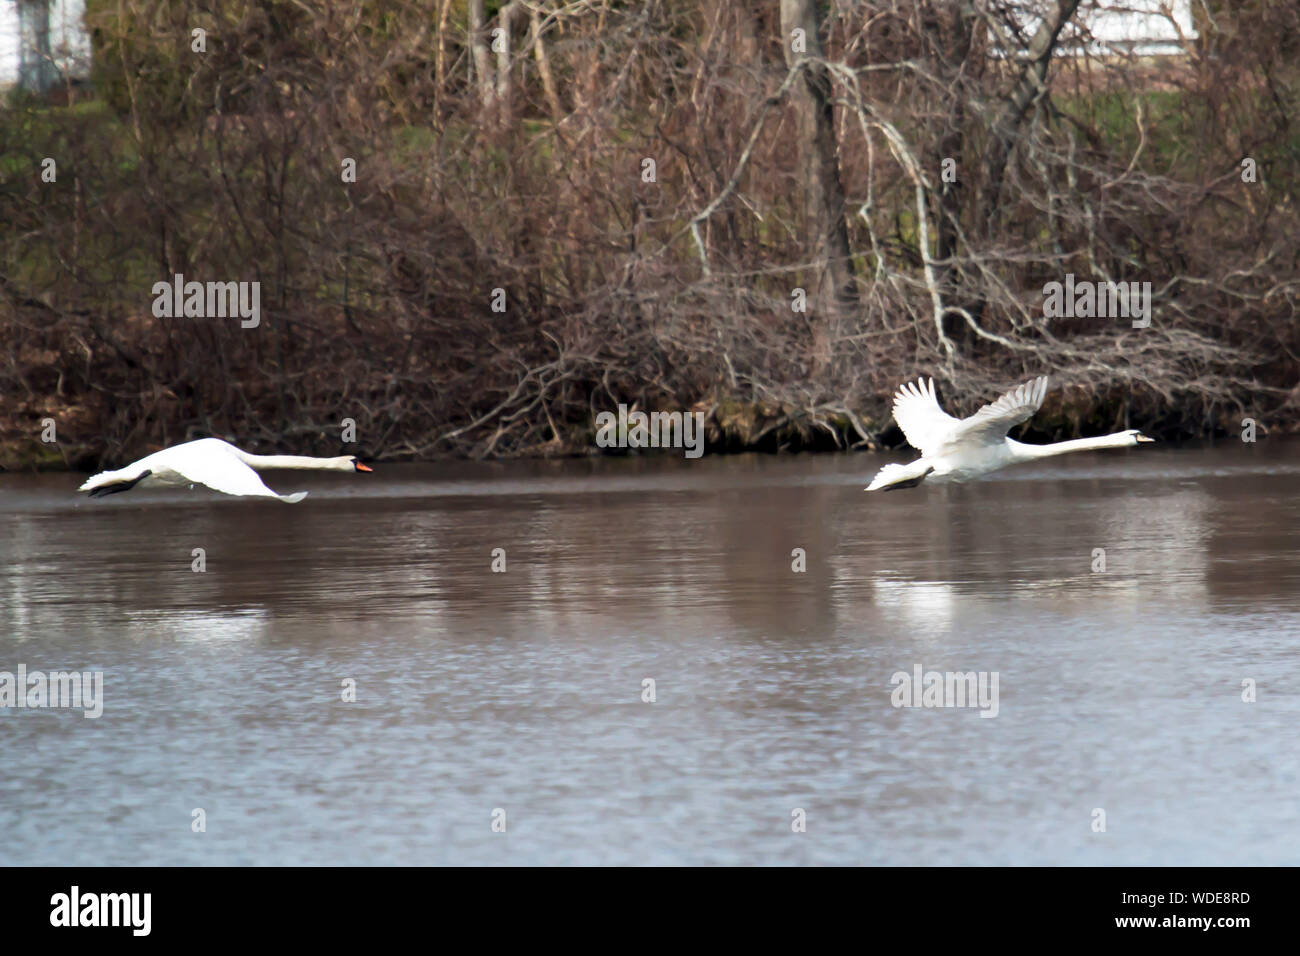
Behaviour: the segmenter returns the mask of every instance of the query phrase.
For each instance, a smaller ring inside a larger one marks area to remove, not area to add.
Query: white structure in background
[[[69,79],[85,79],[89,74],[91,50],[89,36],[84,25],[85,0],[0,0],[0,89],[18,85],[31,91],[43,91],[61,86]]]
[[[1198,36],[1192,16],[1193,4],[1201,5],[1204,0],[1085,0],[1061,35],[1056,55],[1131,56],[1169,56],[1186,54]],[[1046,10],[1055,7],[1055,0],[1010,0],[1009,8],[1021,34],[1021,41],[1026,45],[1042,21]],[[995,45],[992,55],[999,58],[1005,55],[1002,47]],[[1017,48],[1016,58],[1025,56],[1025,49]]]
[[[1083,9],[1079,18],[1094,40],[1085,47],[1088,53],[1104,55],[1168,56],[1188,53],[1187,45],[1198,37],[1192,18],[1192,3],[1200,0],[1105,0],[1092,9]]]

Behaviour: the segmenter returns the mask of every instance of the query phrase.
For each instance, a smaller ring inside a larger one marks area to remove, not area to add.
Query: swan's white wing
[[[1017,387],[958,423],[951,438],[951,442],[963,442],[990,443],[1001,442],[1011,428],[1031,418],[1040,408],[1046,395],[1048,379],[1045,375]]]
[[[288,495],[280,495],[267,487],[254,470],[242,462],[231,452],[210,445],[205,447],[179,446],[157,455],[159,465],[196,484],[202,484],[216,491],[230,495],[274,497],[292,504],[306,497],[305,492]]]
[[[944,412],[938,404],[932,379],[919,380],[915,383],[908,382],[901,386],[894,397],[893,410],[895,419],[910,445],[919,450],[923,456],[929,456],[934,448],[944,443],[954,428],[960,424],[958,420]]]

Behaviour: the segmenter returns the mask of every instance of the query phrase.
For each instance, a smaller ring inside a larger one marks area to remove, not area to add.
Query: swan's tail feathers
[[[291,504],[300,502],[308,496],[308,492],[303,492],[285,495],[277,495],[278,498],[286,503],[290,503]]]
[[[876,476],[865,490],[869,491],[882,490],[896,490],[918,486],[935,468],[921,459],[906,465],[893,463],[883,466]]]

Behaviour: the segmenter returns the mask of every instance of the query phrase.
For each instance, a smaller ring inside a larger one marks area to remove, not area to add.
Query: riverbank
[[[483,455],[468,454],[462,449],[413,453],[409,441],[377,446],[359,432],[355,445],[343,445],[338,432],[296,430],[278,441],[254,427],[205,430],[195,421],[162,429],[139,427],[122,442],[111,445],[98,435],[100,425],[84,406],[31,401],[17,403],[0,416],[0,472],[94,471],[110,464],[120,464],[178,442],[215,434],[255,452],[334,454],[342,448],[355,448],[364,458],[383,461],[518,460],[623,455],[678,454],[653,448],[633,449],[598,446],[596,425],[571,424],[559,429],[559,435],[525,450]],[[693,408],[704,418],[703,454],[831,452],[853,450],[883,450],[907,445],[886,407],[878,418],[865,411],[813,416],[801,410],[765,404],[731,401]],[[1032,442],[1058,441],[1135,427],[1163,442],[1239,435],[1240,419],[1231,416],[1198,434],[1181,427],[1161,426],[1159,417],[1148,420],[1127,419],[1119,403],[1069,404],[1050,396],[1042,411],[1016,437]],[[1293,417],[1282,421],[1256,421],[1257,437],[1299,433],[1300,421]]]

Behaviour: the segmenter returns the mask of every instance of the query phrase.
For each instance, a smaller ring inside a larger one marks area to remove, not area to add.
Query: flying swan
[[[199,484],[229,495],[273,497],[288,503],[297,503],[307,496],[307,492],[284,495],[277,494],[264,484],[254,469],[289,469],[369,472],[373,470],[353,456],[326,458],[275,455],[271,456],[251,455],[220,439],[206,438],[181,444],[156,452],[118,470],[101,472],[85,481],[78,490],[90,492],[90,498],[128,491],[138,485],[145,487],[172,487]]]
[[[1133,429],[1109,435],[1041,445],[1023,444],[1007,437],[1008,430],[1032,417],[1042,405],[1049,380],[1044,375],[1014,389],[961,421],[945,413],[938,404],[932,379],[903,384],[895,395],[893,406],[894,417],[909,444],[920,451],[922,457],[907,465],[892,463],[884,466],[865,490],[893,490],[918,486],[922,481],[963,482],[1014,464],[1077,451],[1126,447],[1154,440]]]

